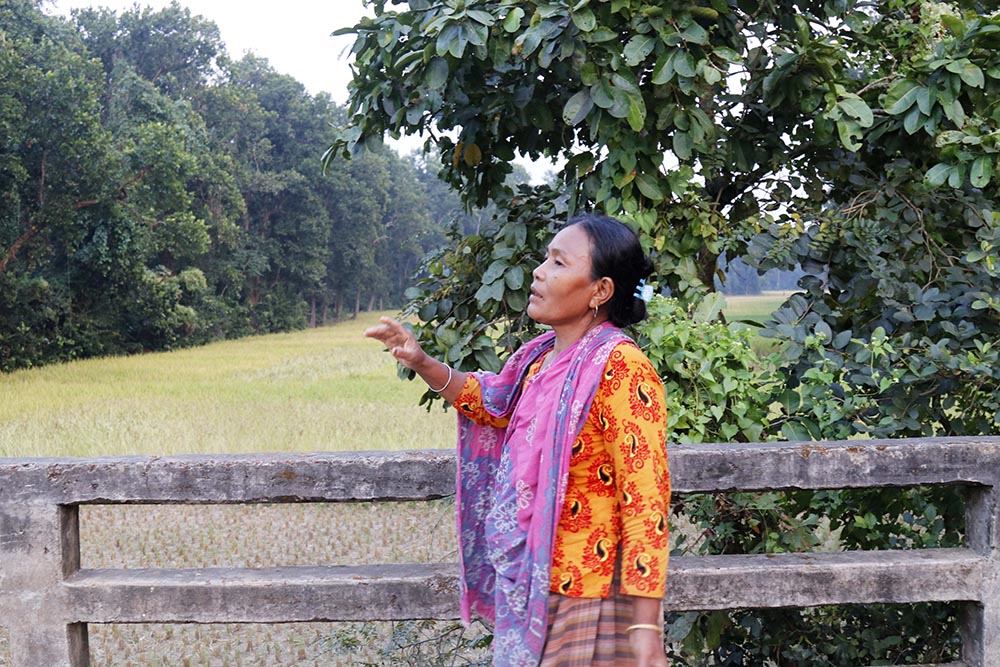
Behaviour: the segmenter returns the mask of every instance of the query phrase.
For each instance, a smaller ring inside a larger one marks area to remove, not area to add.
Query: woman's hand
[[[447,401],[452,404],[459,396],[467,378],[466,374],[430,357],[422,348],[411,331],[397,321],[387,317],[381,317],[381,324],[366,330],[364,335],[381,341],[397,361],[403,366],[416,372],[428,385],[434,391]]]
[[[406,368],[419,371],[421,367],[426,365],[429,358],[417,341],[412,332],[396,320],[386,317],[380,317],[381,324],[367,329],[364,334],[367,337],[374,338],[382,342],[397,361]]]
[[[661,599],[632,596],[632,623],[641,627],[633,627],[628,633],[628,638],[635,660],[634,667],[668,667],[669,663],[666,657],[663,639],[663,611]]]
[[[668,667],[669,663],[665,654],[662,635],[656,631],[643,628],[639,628],[629,632],[629,640],[635,659],[635,667]]]

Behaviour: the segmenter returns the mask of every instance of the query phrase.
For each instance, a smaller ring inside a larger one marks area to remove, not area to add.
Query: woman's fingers
[[[399,322],[387,317],[383,317],[379,320],[383,323],[368,329],[363,333],[367,337],[374,338],[383,342],[386,346],[390,348],[399,346],[405,343],[409,333]]]
[[[367,329],[363,335],[381,341],[395,359],[406,367],[411,368],[423,357],[422,350],[412,332],[396,320],[386,317],[380,318],[382,324]]]

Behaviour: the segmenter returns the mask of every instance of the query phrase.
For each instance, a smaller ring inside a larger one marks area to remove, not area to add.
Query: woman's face
[[[545,261],[533,270],[533,280],[527,310],[529,317],[542,324],[557,327],[562,324],[578,323],[582,319],[592,317],[592,304],[599,283],[591,278],[591,245],[589,236],[581,225],[575,224],[561,230],[548,245]]]

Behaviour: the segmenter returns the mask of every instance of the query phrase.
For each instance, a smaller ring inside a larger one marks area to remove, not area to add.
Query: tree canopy
[[[881,168],[899,147],[912,154],[909,138],[920,131],[924,152],[912,168],[934,185],[960,185],[967,173],[975,188],[990,184],[991,141],[974,141],[993,120],[989,92],[995,82],[996,24],[977,3],[922,3],[898,0],[876,6],[851,1],[664,3],[624,0],[605,2],[417,2],[404,11],[386,11],[386,2],[374,2],[376,16],[355,26],[357,67],[351,101],[351,126],[337,145],[350,151],[379,141],[384,134],[452,132],[434,136],[448,179],[479,204],[505,193],[504,181],[515,153],[566,159],[561,177],[580,203],[630,215],[652,237],[654,248],[676,258],[662,257],[664,277],[675,287],[709,285],[721,250],[735,249],[771,220],[799,222],[818,217],[831,191],[851,184],[831,167],[858,153],[875,168]],[[947,131],[946,145],[935,146],[937,134]],[[919,85],[929,77],[936,79],[930,88]],[[958,160],[959,146],[972,157]]]
[[[275,72],[266,60],[248,54],[237,61],[228,56],[215,24],[174,3],[160,10],[136,7],[121,13],[98,8],[77,10],[70,19],[45,15],[32,0],[14,0],[0,4],[0,371],[92,355],[165,349],[250,333],[264,333],[313,324],[374,305],[400,305],[408,278],[425,252],[443,237],[451,219],[462,212],[457,194],[437,192],[438,217],[431,217],[423,181],[414,163],[385,148],[353,162],[337,161],[324,175],[320,158],[344,120],[344,110],[324,94],[310,95],[296,79]]]
[[[655,260],[657,287],[680,301],[653,301],[654,320],[635,332],[668,385],[671,442],[1000,434],[1000,221],[996,169],[1000,123],[1000,16],[994,2],[906,0],[697,0],[672,4],[633,0],[524,1],[520,0],[413,0],[403,9],[375,0],[375,16],[355,25],[355,69],[347,122],[326,156],[359,155],[378,147],[383,136],[424,133],[445,177],[471,204],[496,203],[495,218],[430,259],[420,283],[409,294],[423,344],[459,369],[497,368],[503,355],[536,330],[524,314],[531,272],[552,232],[576,210],[597,209],[632,223]],[[674,656],[675,664],[826,665],[945,661],[955,659],[951,609],[794,610],[672,616],[669,637],[686,648]],[[961,536],[961,498],[938,491],[910,490],[680,499],[677,505],[704,532],[690,549],[715,553],[798,549],[816,545],[816,524],[825,516],[846,549],[956,545]],[[720,303],[712,294],[722,261],[798,272],[797,290],[759,331],[777,344],[758,348],[739,324],[717,323]],[[517,153],[560,160],[559,187],[511,188],[504,178]]]
[[[577,209],[594,207],[631,220],[654,257],[660,287],[689,300],[712,289],[723,255],[765,268],[803,269],[802,292],[781,311],[769,334],[790,341],[788,368],[794,379],[827,357],[838,357],[838,370],[857,380],[852,343],[887,334],[907,356],[890,360],[907,397],[920,376],[961,392],[942,391],[948,398],[922,399],[923,409],[904,419],[910,399],[899,398],[887,427],[877,426],[886,405],[843,416],[843,431],[914,433],[968,432],[946,413],[959,401],[975,415],[973,432],[996,427],[995,373],[979,374],[994,357],[999,304],[995,165],[1000,114],[1000,17],[978,2],[941,3],[892,0],[875,5],[847,0],[769,2],[742,0],[666,4],[632,0],[554,2],[413,0],[402,12],[375,1],[376,16],[354,26],[356,64],[346,127],[326,155],[361,154],[388,135],[427,133],[427,147],[441,156],[443,176],[471,202],[498,201],[505,212],[491,232],[499,241],[480,248],[475,237],[457,242],[465,247],[431,268],[423,293],[412,293],[452,361],[473,360],[477,337],[498,323],[507,334],[532,330],[520,315],[527,291],[528,268],[554,224]],[[513,156],[518,154],[562,159],[561,189],[514,192],[505,181]],[[787,433],[819,437],[820,425],[810,422]]]

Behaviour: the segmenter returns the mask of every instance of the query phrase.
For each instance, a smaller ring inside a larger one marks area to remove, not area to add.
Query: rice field
[[[395,363],[377,342],[362,337],[363,330],[377,322],[377,314],[319,329],[223,342],[192,350],[75,362],[0,376],[0,457],[82,457],[139,454],[229,453],[422,448],[446,448],[454,445],[454,412],[416,406],[423,386],[397,380]],[[81,559],[84,567],[263,567],[285,565],[337,565],[364,562],[435,562],[456,560],[452,502],[383,505],[337,504],[232,506],[89,506],[81,508]],[[380,652],[417,631],[395,624],[196,625],[91,625],[91,663],[96,667],[188,667],[387,664]],[[0,665],[9,664],[4,631],[0,633]],[[439,624],[421,633],[447,630],[452,624]]]
[[[81,559],[83,567],[253,567],[456,561],[453,502],[444,500],[421,503],[373,504],[304,504],[212,506],[98,506],[81,508]],[[405,647],[415,641],[407,624],[379,623],[300,623],[292,624],[240,624],[90,625],[90,644],[92,667],[286,667],[344,667],[362,664],[388,665],[405,654]],[[455,623],[428,623],[423,634],[445,632]]]
[[[395,364],[378,343],[362,337],[363,330],[377,321],[376,313],[330,327],[219,343],[200,348],[167,353],[82,361],[0,376],[0,457],[63,457],[425,448],[451,447],[454,441],[454,413],[435,408],[429,412],[416,404],[424,386],[395,379]],[[181,567],[254,567],[409,562],[453,562],[456,558],[452,501],[420,503],[221,506],[89,506],[81,508],[81,560],[86,568]],[[428,649],[428,636],[482,633],[482,627],[463,631],[451,623],[327,623],[266,625],[90,625],[91,664],[95,667],[321,667],[417,664],[416,652]],[[727,312],[766,315],[781,298],[730,297]],[[9,665],[5,631],[0,627],[0,667]]]
[[[362,337],[363,330],[377,321],[377,315],[366,315],[337,325],[304,331],[221,342],[199,348],[163,353],[81,361],[0,375],[0,457],[105,456],[136,454],[234,453],[382,449],[449,448],[454,442],[454,414],[436,408],[429,413],[416,403],[424,388],[419,382],[396,381],[395,363],[377,342]]]
[[[739,320],[763,323],[772,312],[782,305],[791,292],[769,291],[758,295],[746,296],[737,296],[731,295],[726,297],[726,306],[724,310],[726,317],[730,320]]]

